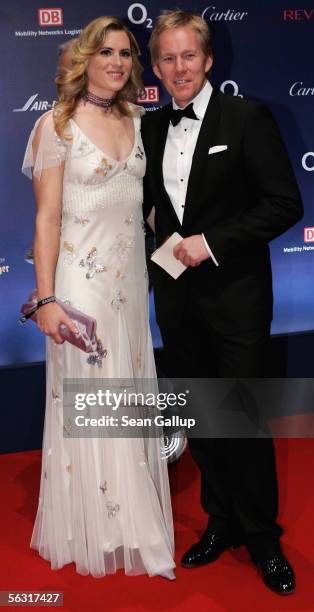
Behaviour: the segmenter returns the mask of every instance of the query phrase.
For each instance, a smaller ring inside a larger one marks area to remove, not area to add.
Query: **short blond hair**
[[[212,40],[210,31],[208,25],[202,17],[196,13],[189,13],[182,10],[178,9],[173,11],[167,10],[162,12],[158,18],[155,25],[150,38],[149,45],[151,56],[151,60],[153,65],[157,63],[159,54],[158,43],[160,34],[166,30],[180,27],[189,26],[195,29],[199,36],[202,50],[206,56],[212,56]]]

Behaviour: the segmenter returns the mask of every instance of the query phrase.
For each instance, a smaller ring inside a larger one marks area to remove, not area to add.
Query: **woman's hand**
[[[66,325],[72,333],[77,333],[77,329],[69,317],[60,305],[55,302],[51,302],[39,308],[36,314],[36,320],[38,328],[44,333],[53,339],[58,344],[62,344],[64,341],[60,334],[60,325]]]

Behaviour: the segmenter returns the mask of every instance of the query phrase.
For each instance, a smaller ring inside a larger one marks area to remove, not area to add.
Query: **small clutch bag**
[[[96,331],[97,323],[94,318],[76,309],[72,306],[57,299],[55,300],[63,309],[75,325],[78,331],[77,333],[72,333],[66,325],[61,325],[59,330],[61,337],[69,342],[73,345],[87,353],[91,353],[97,351],[97,342]],[[37,295],[37,291],[33,290],[26,303],[21,306],[21,312],[23,316],[18,320],[22,325],[30,318],[36,322],[37,314],[37,304],[38,300]]]

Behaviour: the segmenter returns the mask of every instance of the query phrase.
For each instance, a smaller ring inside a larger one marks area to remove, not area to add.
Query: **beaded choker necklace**
[[[108,109],[113,106],[115,102],[115,98],[103,98],[96,95],[88,91],[82,96],[84,101],[99,107],[101,107],[107,110]]]

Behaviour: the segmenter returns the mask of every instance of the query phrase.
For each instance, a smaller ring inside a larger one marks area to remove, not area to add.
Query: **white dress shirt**
[[[195,120],[185,117],[174,127],[170,121],[163,159],[163,176],[165,188],[168,194],[174,209],[181,224],[183,219],[186,195],[189,177],[191,169],[193,155],[201,126],[212,92],[212,85],[206,80],[205,85],[195,98],[188,103],[193,103],[193,109],[198,119],[199,120]],[[204,242],[209,254],[216,266],[219,265],[214,256],[203,234],[202,235]],[[174,110],[179,108],[173,98],[172,102]]]

